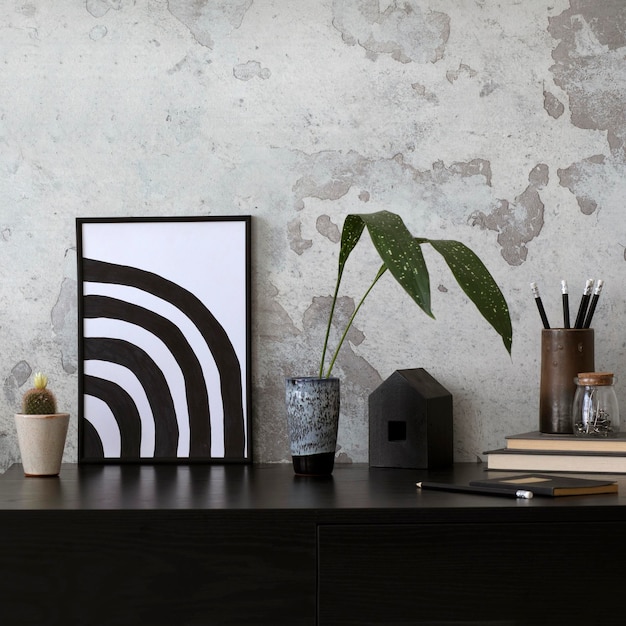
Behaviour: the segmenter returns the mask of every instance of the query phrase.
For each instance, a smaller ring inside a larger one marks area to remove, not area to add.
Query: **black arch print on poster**
[[[251,462],[250,418],[250,216],[230,217],[140,218],[77,218],[79,350],[79,463],[131,462]]]

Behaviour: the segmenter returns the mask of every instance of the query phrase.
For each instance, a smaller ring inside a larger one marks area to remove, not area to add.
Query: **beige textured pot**
[[[57,413],[44,415],[15,414],[15,420],[20,450],[25,476],[55,476],[59,474],[68,429],[69,413]]]

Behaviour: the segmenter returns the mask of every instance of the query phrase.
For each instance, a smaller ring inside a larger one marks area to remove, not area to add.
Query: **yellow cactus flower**
[[[39,372],[35,374],[34,379],[34,387],[37,389],[45,389],[47,385],[48,379],[43,373]]]

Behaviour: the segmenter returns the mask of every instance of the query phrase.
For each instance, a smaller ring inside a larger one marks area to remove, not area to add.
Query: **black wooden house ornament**
[[[453,465],[453,396],[423,368],[397,370],[369,395],[369,466],[382,467],[416,469],[440,468]]]

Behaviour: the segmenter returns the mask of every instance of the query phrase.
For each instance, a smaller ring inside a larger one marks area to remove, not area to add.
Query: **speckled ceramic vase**
[[[15,414],[15,420],[24,473],[27,476],[57,476],[60,470],[70,417],[68,413],[57,413],[44,415]]]
[[[293,377],[286,379],[286,402],[291,454],[295,473],[299,475],[321,476],[333,474],[340,407],[340,381],[336,378]]]

